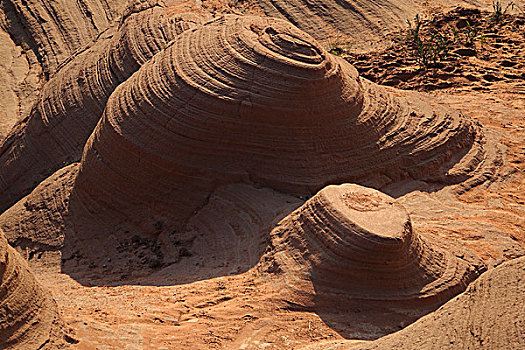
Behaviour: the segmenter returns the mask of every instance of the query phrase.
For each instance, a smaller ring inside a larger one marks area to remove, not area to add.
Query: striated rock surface
[[[9,248],[0,232],[0,349],[56,349],[76,342],[81,349],[139,347],[200,349],[212,347],[243,349],[270,347],[294,350],[311,342],[342,339],[316,348],[410,349],[447,348],[523,349],[523,260],[506,264],[474,282],[485,266],[467,248],[490,267],[523,254],[523,153],[518,92],[508,58],[521,47],[520,37],[506,35],[501,23],[497,35],[486,37],[494,62],[506,79],[476,93],[447,90],[436,97],[451,102],[485,125],[483,129],[468,118],[421,95],[377,86],[359,77],[351,65],[327,54],[320,45],[349,43],[351,51],[381,44],[383,35],[423,9],[437,11],[450,1],[394,0],[181,1],[131,0],[122,12],[124,0],[38,1],[9,0],[0,2],[0,27],[8,33],[0,41],[9,48],[4,55],[0,105],[0,134],[22,116],[28,117],[19,123],[0,152],[0,230],[21,255]],[[312,36],[280,20],[227,16],[176,38],[179,32],[200,26],[201,19],[181,11],[222,13],[239,9],[283,17]],[[451,61],[453,71],[435,79],[447,80],[488,74]],[[68,327],[75,329],[76,339],[63,335],[52,294]],[[355,182],[382,190],[398,199],[358,185],[328,186],[340,182]],[[473,23],[459,9],[451,24]],[[400,61],[384,53],[382,67],[395,67]],[[34,109],[28,114],[48,75],[52,78]],[[44,289],[34,280],[23,257],[27,257]],[[100,120],[79,164],[81,149]],[[506,16],[501,21],[518,28],[521,23]]]
[[[263,259],[262,270],[282,274],[287,280],[287,288],[283,289],[283,298],[292,307],[314,308],[320,314],[345,310],[350,330],[372,337],[380,330],[394,331],[403,322],[410,322],[414,317],[431,311],[447,300],[463,291],[484,269],[484,264],[470,253],[449,244],[445,244],[430,237],[420,235],[412,229],[411,221],[405,209],[392,198],[378,191],[357,185],[347,184],[338,186],[328,186],[279,223],[272,233],[272,248]],[[327,317],[327,321],[336,324],[341,321]],[[356,309],[367,309],[365,315],[361,315]],[[314,287],[309,294],[310,283]],[[381,313],[389,316],[380,317]]]
[[[0,199],[0,211],[4,210],[28,193],[41,181],[68,163],[79,160],[84,145],[100,117],[108,98],[115,88],[130,76],[156,53],[166,46],[175,36],[193,26],[200,21],[199,17],[191,14],[173,15],[155,1],[144,1],[131,4],[126,10],[118,27],[109,29],[95,44],[70,58],[53,78],[44,87],[39,100],[34,106],[29,116],[17,124],[0,148],[0,193],[4,193]]]
[[[89,0],[83,1],[53,0],[6,0],[1,3],[0,7],[3,26],[16,37],[18,44],[22,44],[25,49],[31,49],[35,54],[44,71],[48,74],[52,74],[60,64],[77,50],[92,42],[98,35],[110,25],[113,19],[117,17],[126,1],[122,0]]]
[[[62,323],[57,313],[56,304],[48,291],[42,288],[33,275],[24,259],[13,248],[9,246],[3,233],[0,229],[0,348],[5,349],[56,349],[63,343],[60,339]]]
[[[422,0],[272,0],[246,0],[233,3],[235,8],[246,13],[263,14],[268,16],[285,19],[299,28],[312,35],[316,39],[329,46],[345,46],[352,50],[369,50],[388,45],[390,34],[406,27],[406,20],[413,20],[416,14],[424,15],[428,10],[428,3]],[[436,9],[450,7],[479,5],[485,0],[441,0],[432,3],[433,11],[439,11]],[[216,3],[227,3],[221,0],[210,2],[206,1],[202,2],[205,7],[211,9],[218,7]]]
[[[353,48],[366,44],[365,37],[368,41],[383,37],[385,33],[391,30],[400,28],[406,24],[405,19],[412,19],[418,13],[422,11],[422,5],[419,1],[399,0],[381,0],[377,1],[363,0],[325,0],[321,1],[299,0],[264,0],[257,1],[257,5],[269,16],[285,18],[303,30],[315,36],[319,40],[328,40],[334,43],[339,42],[350,42]]]
[[[64,233],[67,224],[66,219],[69,205],[69,197],[78,169],[78,163],[74,163],[59,170],[41,183],[28,195],[0,215],[0,228],[5,234],[9,242],[14,246],[24,250],[30,255],[42,251],[55,251],[61,248],[64,242]]]
[[[490,270],[469,286],[465,292],[448,302],[435,312],[424,317],[401,331],[384,337],[373,342],[357,344],[343,341],[317,344],[303,350],[383,349],[522,349],[525,345],[525,317],[522,310],[525,302],[525,258],[521,257],[503,264],[494,269]]]
[[[186,222],[206,201],[211,192],[220,185],[234,182],[257,183],[289,193],[302,195],[314,193],[329,183],[354,182],[381,187],[394,181],[410,178],[441,182],[457,181],[466,177],[483,157],[483,134],[478,126],[455,111],[424,99],[419,95],[377,86],[359,77],[352,65],[328,53],[310,36],[282,20],[253,17],[226,16],[197,29],[183,33],[168,48],[148,62],[135,74],[115,90],[95,131],[87,142],[71,203],[88,223],[98,222],[102,228],[112,227],[130,219],[168,216],[180,224]]]
[[[37,86],[32,86],[28,82],[29,68],[26,60],[21,50],[16,46],[7,33],[0,29],[0,64],[0,102],[0,132],[0,145],[7,134],[15,124],[23,110],[31,99],[24,95],[20,90],[29,89],[31,86],[35,91]]]

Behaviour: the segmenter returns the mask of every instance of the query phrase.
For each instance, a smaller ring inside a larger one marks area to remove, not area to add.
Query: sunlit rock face
[[[2,231],[0,229],[0,349],[51,349],[61,332],[62,322],[58,315],[56,304],[49,292],[38,283],[26,262],[8,243]]]
[[[118,85],[125,81],[147,61],[164,48],[179,34],[188,29],[196,26],[203,20],[198,15],[185,13],[173,14],[158,1],[140,1],[131,3],[126,9],[119,22],[102,33],[95,42],[87,46],[64,61],[47,84],[42,89],[41,96],[33,107],[29,115],[17,124],[0,147],[0,211],[4,210],[28,193],[43,180],[65,165],[75,161],[79,161],[86,141],[99,120],[109,97]]]
[[[102,118],[86,146],[74,192],[78,201],[92,213],[117,213],[108,218],[113,222],[149,212],[161,215],[168,213],[176,221],[184,222],[202,205],[213,190],[221,184],[236,182],[258,183],[295,194],[314,193],[327,184],[346,181],[371,183],[379,187],[385,183],[405,178],[446,180],[465,169],[450,171],[456,155],[477,146],[478,128],[466,118],[461,118],[457,112],[422,99],[416,95],[380,87],[360,78],[352,65],[327,53],[312,37],[285,21],[256,17],[226,16],[181,35],[165,50],[156,56],[116,90],[109,100]]]

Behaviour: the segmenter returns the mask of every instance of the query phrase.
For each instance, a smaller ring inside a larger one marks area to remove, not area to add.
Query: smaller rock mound
[[[0,231],[0,349],[34,349],[57,348],[61,342],[57,340],[60,335],[62,324],[57,312],[56,305],[49,292],[42,288],[33,275],[24,259],[9,245],[2,231]]]
[[[63,244],[67,221],[69,197],[78,169],[78,162],[61,169],[42,182],[28,195],[0,215],[0,228],[5,234],[10,244],[17,248],[23,249],[29,256],[44,251],[57,251]]]
[[[264,259],[267,271],[282,271],[290,280],[291,294],[286,296],[287,302],[315,308],[321,314],[346,307],[345,301],[353,308],[357,305],[371,310],[368,321],[378,327],[377,331],[392,329],[409,320],[402,317],[403,313],[421,316],[464,290],[483,268],[482,262],[465,252],[460,253],[434,241],[429,237],[420,236],[412,229],[411,220],[405,209],[392,198],[378,191],[356,185],[346,184],[339,186],[329,186],[321,191],[296,211],[283,220],[272,233],[273,250]],[[380,310],[389,313],[389,309],[397,309],[397,315],[389,319],[374,318],[374,313]],[[307,294],[309,282],[313,285],[312,295]],[[454,253],[461,255],[462,259],[457,258]]]

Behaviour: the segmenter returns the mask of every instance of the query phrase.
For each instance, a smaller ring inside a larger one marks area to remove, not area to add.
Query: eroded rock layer
[[[319,40],[328,40],[333,43],[340,42],[350,42],[354,48],[366,43],[365,36],[368,40],[379,39],[386,31],[402,27],[407,19],[412,19],[415,14],[422,10],[422,6],[418,1],[398,0],[382,0],[378,1],[362,0],[325,0],[321,1],[299,0],[265,0],[257,1],[257,5],[269,16],[285,18],[306,32],[311,33]]]
[[[384,337],[373,342],[358,344],[343,341],[327,343],[309,346],[303,350],[382,349],[522,349],[525,345],[525,318],[522,308],[525,302],[525,258],[522,257],[508,262],[482,275],[479,279],[472,283],[464,293],[448,302],[435,312],[424,317],[401,331]]]
[[[8,28],[10,33],[16,36],[19,43],[25,45],[24,49],[30,49],[34,51],[45,72],[52,73],[57,67],[62,62],[77,50],[90,43],[98,34],[109,26],[112,21],[119,13],[126,1],[122,0],[98,0],[76,1],[60,0],[56,1],[42,0],[7,0],[2,2],[0,8],[5,18],[4,26]]]
[[[0,215],[0,228],[5,234],[9,242],[17,248],[23,249],[30,255],[38,251],[55,251],[62,247],[64,240],[64,232],[66,228],[66,220],[68,209],[69,197],[78,169],[78,162],[61,169],[42,182],[28,195]]]
[[[373,46],[381,45],[380,41],[388,37],[388,34],[406,27],[406,20],[412,20],[416,15],[425,13],[427,9],[425,1],[419,0],[319,0],[315,1],[309,0],[246,0],[236,5],[240,7],[258,8],[268,16],[283,18],[312,35],[317,39],[332,45],[349,44],[349,49],[368,49]],[[448,7],[480,5],[484,0],[441,0],[433,5],[437,7]]]
[[[394,330],[399,324],[403,310],[412,316],[428,312],[464,290],[484,269],[483,263],[471,254],[449,245],[445,246],[428,237],[419,235],[414,231],[406,210],[392,198],[378,191],[357,185],[347,184],[326,187],[294,212],[280,222],[272,232],[272,248],[264,257],[261,269],[271,272],[278,271],[289,280],[283,294],[288,304],[312,307],[322,315],[328,309],[341,311],[348,306],[366,308],[367,325],[362,328],[372,337],[374,327]],[[350,328],[359,329],[359,316],[354,317],[355,311],[345,314],[352,320]],[[387,313],[388,317],[373,318],[382,312]],[[308,286],[311,282],[314,290],[308,296]]]
[[[32,190],[38,183],[69,162],[79,160],[85,142],[93,130],[102,113],[108,98],[115,88],[129,77],[156,53],[168,45],[171,40],[200,21],[199,17],[191,14],[169,15],[164,7],[158,5],[158,1],[141,1],[128,6],[118,27],[109,29],[94,45],[72,57],[44,87],[40,99],[35,105],[27,118],[16,125],[0,148],[0,191],[3,195],[0,200],[0,211],[4,210]]]
[[[182,223],[204,204],[211,192],[221,184],[237,182],[259,183],[289,193],[310,195],[331,182],[355,182],[371,184],[377,187],[402,179],[411,178],[445,182],[464,178],[483,156],[483,136],[479,127],[455,111],[423,99],[418,95],[377,86],[359,77],[354,67],[343,60],[329,54],[310,36],[282,20],[254,17],[226,16],[197,29],[183,33],[168,48],[148,62],[126,82],[119,86],[108,101],[103,117],[87,143],[72,200],[86,214],[82,214],[88,221],[101,220],[102,227],[111,227],[130,218],[168,215]]]
[[[54,301],[48,291],[42,288],[33,275],[24,259],[13,248],[9,246],[3,233],[0,229],[0,349],[35,349],[52,348],[61,343],[57,338],[60,334],[61,324]]]

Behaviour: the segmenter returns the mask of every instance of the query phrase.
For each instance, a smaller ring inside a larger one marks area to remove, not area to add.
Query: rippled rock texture
[[[485,268],[482,262],[469,253],[450,245],[445,245],[428,236],[422,236],[412,229],[411,221],[405,209],[392,198],[378,191],[357,185],[347,184],[338,186],[330,186],[322,190],[298,209],[280,222],[272,232],[272,248],[263,260],[265,271],[281,273],[288,281],[283,291],[283,297],[292,308],[301,306],[317,310],[321,315],[329,310],[345,314],[350,329],[374,337],[374,329],[388,328],[391,333],[402,321],[402,315],[421,315],[432,310],[464,290]],[[309,284],[313,284],[313,291],[309,294]],[[363,316],[359,309],[365,311]]]
[[[4,210],[28,193],[41,181],[66,164],[79,160],[85,143],[99,119],[109,97],[115,88],[129,77],[156,53],[167,46],[169,42],[182,32],[194,26],[202,20],[194,14],[169,14],[166,8],[159,5],[159,1],[143,1],[134,3],[127,7],[118,26],[109,29],[90,47],[72,56],[44,87],[39,100],[34,106],[29,116],[17,124],[0,148],[0,190],[3,194],[0,199],[0,211]]]
[[[329,43],[348,42],[358,51],[375,43],[421,10],[423,1],[391,0],[183,1],[139,0],[77,1],[7,0],[0,3],[0,25],[13,43],[23,46],[29,70],[47,83],[21,105],[31,86],[26,84],[11,115],[25,115],[0,146],[0,230],[40,273],[39,279],[54,294],[67,324],[76,330],[80,348],[120,347],[138,344],[154,348],[207,348],[296,347],[317,339],[357,339],[361,344],[341,342],[327,346],[359,345],[365,348],[454,348],[457,343],[476,348],[522,348],[522,261],[502,266],[505,276],[494,270],[469,286],[487,266],[521,255],[519,185],[504,195],[494,194],[520,178],[517,169],[508,169],[498,135],[424,95],[376,85],[361,77],[350,63],[325,51]],[[51,294],[38,284],[21,255],[12,250],[0,232],[0,348],[55,349],[77,340],[65,335]],[[208,10],[219,15],[223,9],[270,14],[284,19],[229,15],[204,23]],[[490,114],[481,101],[474,111]],[[512,144],[515,162],[519,160],[518,146]],[[477,185],[477,193],[461,197]],[[377,190],[401,197],[395,200]],[[15,91],[24,81],[8,87]]]
[[[0,6],[3,11],[3,25],[12,33],[16,33],[17,37],[23,42],[24,48],[33,50],[46,73],[51,74],[65,60],[77,50],[82,48],[96,38],[99,33],[108,27],[127,1],[121,0],[91,0],[83,1],[53,0],[5,0]]]
[[[62,323],[58,315],[55,302],[48,291],[42,288],[33,275],[24,259],[13,248],[9,246],[3,233],[0,229],[0,349],[50,349],[59,347],[58,337],[61,332]]]
[[[423,99],[419,95],[377,86],[359,77],[354,67],[343,60],[329,54],[310,36],[285,21],[258,17],[226,16],[181,35],[166,49],[152,59],[116,90],[108,101],[102,118],[86,145],[71,203],[88,223],[98,222],[100,227],[113,228],[120,222],[138,221],[142,218],[151,218],[150,228],[158,217],[169,217],[172,224],[184,224],[206,201],[212,191],[220,185],[239,182],[260,184],[297,195],[310,195],[330,183],[356,182],[380,188],[392,182],[408,178],[440,182],[456,181],[466,177],[483,156],[483,135],[478,125],[453,110]]]
[[[28,195],[0,215],[0,228],[5,234],[11,244],[26,251],[29,255],[44,251],[58,251],[63,245],[67,221],[63,219],[68,215],[69,197],[78,169],[78,162],[61,169],[43,181]]]
[[[465,292],[447,303],[437,311],[422,318],[413,324],[398,332],[384,337],[373,342],[358,344],[343,341],[327,343],[309,346],[303,350],[384,349],[522,349],[525,345],[525,333],[524,329],[525,319],[521,308],[525,302],[525,258],[522,257],[505,263],[498,267],[485,273],[477,280],[471,284]]]
[[[365,36],[368,40],[378,39],[388,30],[396,29],[404,25],[406,19],[410,19],[423,8],[418,1],[398,0],[381,0],[377,1],[359,0],[328,0],[320,1],[298,0],[264,0],[257,1],[257,5],[269,16],[285,18],[303,30],[315,36],[319,40],[328,40],[334,43],[339,42],[350,42],[353,47],[360,46],[366,44]]]

